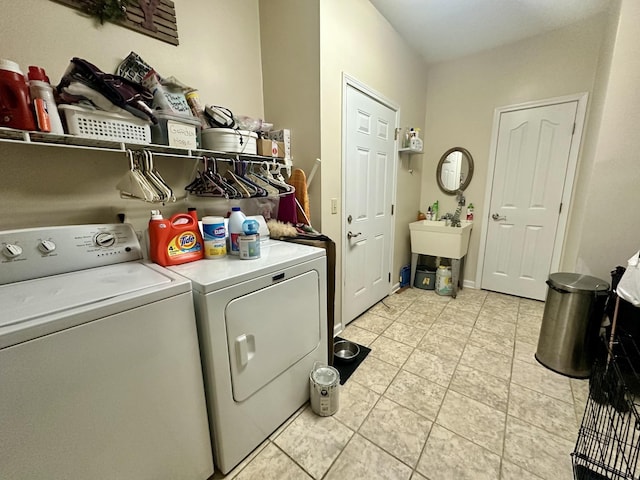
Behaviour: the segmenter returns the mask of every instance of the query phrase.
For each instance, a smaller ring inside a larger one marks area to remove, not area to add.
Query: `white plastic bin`
[[[257,155],[257,134],[254,132],[224,128],[210,128],[202,131],[201,135],[203,148],[210,150],[223,152],[238,153],[253,155]]]

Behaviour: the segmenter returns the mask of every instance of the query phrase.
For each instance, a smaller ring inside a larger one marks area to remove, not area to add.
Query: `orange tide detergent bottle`
[[[164,219],[159,210],[152,210],[148,228],[150,257],[152,261],[162,266],[177,265],[202,259],[204,257],[203,240],[198,225],[196,209],[190,209],[188,214],[182,213],[175,214],[169,219]]]

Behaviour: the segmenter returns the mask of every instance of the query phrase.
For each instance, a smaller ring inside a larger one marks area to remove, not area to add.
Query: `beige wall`
[[[640,89],[640,59],[637,54],[640,43],[640,3],[635,0],[621,0],[619,21],[612,24],[616,28],[612,53],[605,52],[603,62],[610,65],[609,74],[606,84],[600,125],[593,154],[593,170],[586,180],[586,186],[583,192],[584,214],[581,224],[575,227],[574,235],[579,238],[577,243],[576,270],[610,281],[609,272],[617,265],[626,266],[627,259],[640,249],[639,218],[636,207],[640,202],[640,161],[637,153],[640,149],[640,137],[637,131],[640,124]]]
[[[290,128],[292,137],[292,155],[295,168],[301,168],[309,176],[315,163],[315,159],[320,157],[320,34],[319,0],[260,0],[260,33],[262,52],[265,118],[275,124],[275,128]],[[318,172],[309,187],[311,221],[314,228],[321,230],[320,174]]]
[[[179,46],[175,46],[107,22],[102,27],[78,11],[49,0],[3,1],[0,22],[0,42],[2,46],[2,58],[8,58],[20,63],[24,72],[28,65],[39,65],[45,68],[52,82],[58,82],[73,56],[86,59],[105,71],[113,72],[122,59],[133,50],[165,76],[174,75],[187,84],[199,89],[203,102],[227,105],[236,113],[261,116],[263,112],[258,6],[258,0],[244,0],[240,2],[221,0],[174,0],[178,26]]]
[[[435,174],[440,155],[453,146],[467,147],[474,159],[475,169],[473,179],[465,193],[467,202],[475,205],[474,228],[465,265],[465,281],[475,281],[482,224],[488,214],[484,203],[494,110],[499,107],[582,92],[590,92],[593,87],[602,32],[606,19],[604,15],[573,26],[544,35],[454,61],[438,64],[429,68],[425,133],[425,165],[421,184],[420,207],[424,209],[436,200],[440,201],[440,213],[453,212],[456,206],[455,197],[443,194],[436,185]]]
[[[337,290],[336,305],[341,305],[342,275],[342,259],[340,253],[343,242],[342,215],[342,91],[343,73],[355,78],[400,107],[400,126],[410,125],[422,128],[425,116],[426,71],[421,58],[409,49],[388,23],[367,0],[321,0],[320,5],[320,68],[322,175],[322,231],[336,242],[339,254],[337,260]],[[409,262],[410,251],[408,223],[414,220],[417,214],[422,166],[421,155],[413,158],[414,175],[408,172],[406,161],[398,162],[395,231],[395,242],[392,266],[392,284],[397,283],[400,267]],[[330,214],[330,198],[338,199],[338,214]],[[336,324],[340,322],[341,316],[337,310]]]
[[[93,21],[75,10],[48,0],[24,0],[3,3],[0,19],[0,56],[19,62],[24,72],[30,64],[45,67],[52,83],[57,83],[73,56],[84,58],[105,71],[114,71],[118,63],[133,49],[164,76],[173,75],[185,83],[198,88],[203,102],[226,105],[236,113],[263,117],[263,101],[258,10],[258,0],[235,2],[223,0],[175,0],[180,45],[176,47],[112,24],[96,27]],[[34,146],[0,144],[0,186],[3,202],[0,212],[0,229],[43,225],[117,221],[116,213],[125,212],[141,229],[148,218],[149,204],[135,200],[120,200],[115,184],[125,174],[128,163],[123,154]],[[158,166],[166,180],[180,193],[188,182],[193,166],[193,160],[159,159]],[[166,214],[185,209],[183,201],[162,209]]]
[[[570,213],[570,220],[566,233],[563,256],[560,267],[560,271],[582,271],[578,261],[578,256],[583,239],[582,232],[584,222],[590,220],[586,207],[590,192],[591,181],[602,121],[602,117],[611,70],[611,65],[618,27],[620,12],[621,0],[613,0],[611,4],[607,16],[593,89],[590,97],[589,120],[586,125],[582,143],[580,169],[576,178]]]

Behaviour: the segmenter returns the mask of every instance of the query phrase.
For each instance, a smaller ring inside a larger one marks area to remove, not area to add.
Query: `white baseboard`
[[[343,331],[342,324],[340,323],[341,324],[334,325],[333,337],[335,338],[337,336]]]
[[[347,325],[343,325],[342,323],[338,323],[334,325],[333,337],[334,336],[335,337],[341,333]],[[399,282],[398,282],[391,286],[390,295],[394,294],[395,293],[399,290],[400,290],[400,286]]]

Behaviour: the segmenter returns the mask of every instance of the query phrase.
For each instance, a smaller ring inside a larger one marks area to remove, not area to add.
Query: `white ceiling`
[[[566,26],[585,19],[606,9],[611,0],[369,0],[409,44],[424,57],[427,63],[449,60],[507,44]]]

